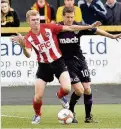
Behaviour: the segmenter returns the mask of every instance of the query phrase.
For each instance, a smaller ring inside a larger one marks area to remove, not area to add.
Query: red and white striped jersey
[[[58,42],[57,38],[57,34],[61,31],[62,31],[62,27],[61,25],[51,24],[41,24],[40,26],[40,30],[39,34],[35,34],[30,30],[26,36],[25,37],[26,43],[26,47],[28,48],[32,48],[34,49],[36,54],[37,54],[37,60],[42,63],[50,63],[58,59],[62,56],[61,51],[60,51]]]

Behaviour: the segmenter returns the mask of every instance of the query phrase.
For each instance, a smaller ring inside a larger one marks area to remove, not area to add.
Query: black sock
[[[69,106],[70,104],[69,110],[71,110],[74,114],[74,108],[77,102],[81,96],[76,95],[75,92],[73,92],[70,99],[70,103]]]
[[[92,94],[88,95],[84,94],[84,98],[85,110],[86,118],[89,118],[90,116],[92,105]]]

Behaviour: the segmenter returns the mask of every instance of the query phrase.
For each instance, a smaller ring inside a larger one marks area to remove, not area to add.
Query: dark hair
[[[72,7],[64,7],[63,12],[62,13],[64,17],[66,13],[70,13],[74,12],[74,8]]]

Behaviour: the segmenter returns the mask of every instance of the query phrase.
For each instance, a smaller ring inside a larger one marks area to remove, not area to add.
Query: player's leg
[[[88,83],[82,83],[82,84],[84,88],[84,98],[85,112],[85,123],[97,123],[97,121],[93,120],[93,117],[91,113],[92,105],[93,103],[92,98],[92,94],[90,84],[90,82],[86,82]]]
[[[71,89],[71,82],[70,77],[68,71],[63,71],[65,72],[62,72],[59,78],[59,81],[61,85],[61,90],[62,88],[65,94],[63,95],[60,94],[60,97],[62,97],[70,93]]]
[[[63,107],[68,109],[69,108],[69,104],[65,96],[69,94],[71,90],[71,82],[69,74],[67,70],[67,66],[65,64],[63,59],[61,57],[59,60],[52,64],[54,65],[52,66],[54,70],[55,75],[58,79],[61,85],[61,87],[57,93],[58,98],[59,98],[61,103]]]
[[[35,90],[35,95],[33,101],[33,107],[35,112],[35,116],[33,117],[32,124],[36,124],[40,123],[41,110],[42,104],[42,98],[44,93],[45,87],[47,82],[51,82],[53,79],[53,72],[52,74],[51,69],[48,64],[44,64],[40,63],[38,65],[38,69],[36,75]]]
[[[76,58],[73,58],[65,60],[66,66],[67,64],[68,69],[71,79],[71,83],[74,90],[74,91],[71,96],[69,105],[69,109],[73,112],[74,116],[74,118],[72,122],[74,123],[78,123],[78,121],[76,119],[76,115],[74,111],[75,106],[77,102],[81,96],[84,92],[84,89],[81,83],[77,73],[81,71],[78,70],[81,70],[77,67],[80,66],[78,64],[78,60]]]
[[[92,97],[90,85],[91,79],[90,80],[90,75],[87,64],[85,60],[86,59],[80,59],[80,58],[77,60],[78,68],[76,71],[77,74],[79,78],[81,83],[82,83],[84,90],[84,97],[85,111],[85,122],[87,122],[87,119],[90,118],[91,118],[91,114],[92,102]]]
[[[84,89],[81,83],[79,82],[75,84],[72,84],[72,86],[74,90],[74,91],[71,96],[70,101],[70,108],[69,108],[74,114],[74,108],[77,102],[81,96],[82,94],[83,96],[84,90]]]
[[[33,107],[35,114],[34,118],[33,116],[32,124],[36,124],[40,123],[41,110],[42,104],[42,99],[44,92],[46,84],[46,82],[41,79],[36,79],[35,86],[35,93],[33,101]]]
[[[61,103],[63,107],[69,109],[69,104],[65,96],[69,94],[71,90],[71,83],[69,73],[66,71],[64,71],[64,73],[63,71],[59,77],[59,80],[61,87],[57,93],[58,98],[59,98]]]
[[[69,105],[69,109],[73,112],[74,118],[72,122],[73,123],[78,123],[77,119],[76,118],[76,114],[74,110],[76,104],[79,99],[84,92],[84,89],[81,83],[79,78],[78,77],[78,76],[75,71],[74,68],[76,63],[75,62],[72,66],[71,64],[71,70],[70,67],[68,67],[70,76],[71,78],[71,83],[74,90],[74,91],[71,96]]]
[[[92,95],[91,91],[90,84],[89,82],[85,83],[82,83],[82,84],[84,88],[84,98],[85,112],[85,123],[86,121],[90,116],[91,114],[92,104]]]
[[[74,118],[72,122],[73,123],[78,123],[78,120],[76,118],[76,114],[74,110],[75,106],[79,99],[83,94],[84,93],[84,89],[81,83],[82,82],[77,82],[79,83],[72,84],[72,86],[74,90],[74,91],[71,96],[69,106],[69,108],[72,112],[74,116]]]
[[[82,64],[82,68],[80,74],[80,79],[84,88],[84,98],[85,112],[85,123],[97,123],[97,121],[94,121],[91,114],[92,105],[93,103],[92,98],[92,94],[90,85],[91,79],[90,80],[90,75],[86,62],[85,62],[83,66]]]

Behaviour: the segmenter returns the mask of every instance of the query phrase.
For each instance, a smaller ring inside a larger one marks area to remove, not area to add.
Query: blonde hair
[[[39,12],[36,10],[31,10],[27,11],[26,15],[26,19],[29,19],[30,16],[34,16],[39,15]]]

